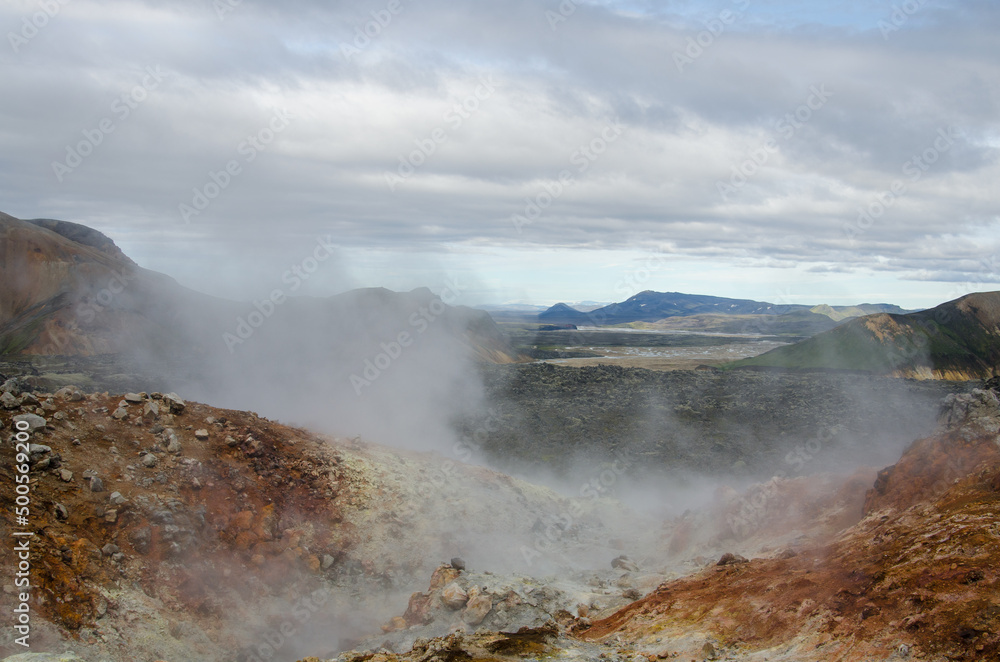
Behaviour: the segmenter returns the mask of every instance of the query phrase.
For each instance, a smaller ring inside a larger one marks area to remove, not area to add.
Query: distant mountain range
[[[729,323],[719,319],[704,318],[700,321],[707,327],[717,327],[720,323],[734,333],[737,329],[752,332],[752,328],[771,329],[770,333],[780,331],[785,324],[789,328],[808,329],[811,334],[830,328],[841,320],[866,314],[881,313],[903,314],[909,312],[893,304],[863,304],[856,306],[812,306],[797,304],[777,304],[751,300],[668,292],[643,291],[622,302],[600,307],[589,312],[580,311],[563,303],[556,304],[538,315],[538,321],[553,324],[568,324],[601,326],[626,324],[639,322],[656,323],[675,318],[688,318],[699,315],[726,316],[743,316],[744,319]],[[775,318],[790,316],[778,322]]]
[[[904,315],[879,313],[849,320],[833,329],[796,343],[729,365],[738,368],[766,368],[844,370],[922,379],[929,378],[960,380],[986,379],[996,375],[1000,365],[1000,291],[970,294],[931,309]]]

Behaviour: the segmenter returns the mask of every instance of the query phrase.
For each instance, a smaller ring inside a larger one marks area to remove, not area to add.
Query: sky
[[[908,308],[928,307],[973,291],[1000,290],[1000,162],[1000,5],[993,0],[944,0],[791,2],[775,0],[649,1],[498,1],[378,0],[360,2],[235,0],[6,0],[0,7],[0,210],[21,218],[59,218],[99,228],[142,266],[162,272],[199,291],[242,300],[265,297],[293,267],[307,274],[305,294],[322,297],[356,287],[449,291],[458,303],[620,301],[642,290],[676,291],[791,303],[893,302]]]

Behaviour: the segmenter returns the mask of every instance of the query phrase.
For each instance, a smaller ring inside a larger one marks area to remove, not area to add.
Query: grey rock
[[[155,401],[150,400],[145,403],[143,410],[143,417],[147,419],[154,419],[158,418],[160,413],[159,406]]]
[[[450,561],[450,565],[455,569],[463,572],[466,568],[466,564],[464,560],[459,557],[453,557]]]
[[[133,403],[135,404],[143,402],[144,398],[141,394],[133,393],[126,393],[124,396],[124,400],[129,403]]]
[[[74,475],[72,471],[65,469],[61,469],[59,472],[59,476],[62,481],[67,482],[71,482]]]
[[[68,519],[69,514],[67,509],[64,505],[60,503],[56,503],[54,507],[55,513],[56,518],[60,520],[64,520]]]
[[[31,455],[40,455],[44,454],[51,453],[52,449],[48,445],[36,444],[31,443],[33,444],[29,444],[29,451]]]
[[[744,557],[740,555],[727,552],[719,560],[716,565],[719,566],[723,566],[747,563],[749,561]]]
[[[145,555],[149,553],[152,539],[152,531],[150,527],[145,527],[135,531],[129,538],[135,551]]]
[[[122,420],[128,417],[128,411],[123,407],[118,407],[112,414],[112,418],[118,420]]]
[[[477,587],[473,587],[468,594],[469,597],[462,615],[462,619],[468,624],[473,626],[478,625],[483,621],[492,609],[492,599],[490,595],[480,593]]]
[[[327,554],[322,557],[321,562],[321,569],[325,571],[332,567],[335,562],[335,558],[332,556]]]
[[[15,396],[19,395],[22,390],[21,386],[16,378],[9,378],[0,387],[0,391],[13,394]]]
[[[203,441],[209,439],[209,433],[207,429],[199,429],[194,432],[196,439]]]
[[[172,413],[177,414],[181,414],[186,407],[186,402],[175,393],[169,393],[163,396],[164,400],[168,405]]]
[[[102,479],[96,476],[94,476],[89,479],[89,486],[91,492],[101,492],[105,491],[105,488]]]
[[[148,454],[144,455],[141,461],[144,466],[148,468],[152,468],[156,466],[159,462],[159,460],[155,454],[151,453],[146,453]]]
[[[26,422],[29,427],[29,431],[32,431],[46,427],[47,422],[44,418],[35,414],[23,414],[12,417],[16,427],[17,422]]]
[[[115,491],[110,494],[109,498],[109,502],[116,506],[124,504],[127,501],[123,495],[119,492]]]
[[[37,406],[41,404],[37,397],[31,392],[26,392],[21,395],[20,402],[22,406]]]
[[[441,602],[448,608],[454,610],[463,609],[468,601],[468,593],[456,582],[451,582],[441,591]]]
[[[120,552],[120,548],[116,545],[112,543],[108,543],[102,547],[102,554],[105,556],[111,556],[116,553]]]
[[[637,572],[639,569],[637,565],[626,555],[621,555],[612,560],[611,564],[611,568],[624,570],[627,572]]]

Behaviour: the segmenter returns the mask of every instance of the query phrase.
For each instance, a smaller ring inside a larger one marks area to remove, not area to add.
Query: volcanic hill
[[[728,367],[843,370],[918,379],[977,380],[993,377],[1000,366],[1000,292],[983,292],[970,294],[928,310],[902,315],[882,313],[849,320],[836,328],[789,346],[780,347],[760,355],[733,363]]]

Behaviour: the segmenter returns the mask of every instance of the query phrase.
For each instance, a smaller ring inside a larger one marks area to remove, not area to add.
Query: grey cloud
[[[498,246],[621,248],[671,241],[685,255],[734,260],[748,255],[852,269],[865,265],[912,274],[962,274],[982,246],[950,244],[949,254],[929,258],[925,247],[955,233],[972,235],[998,221],[990,190],[996,178],[1000,95],[996,5],[984,2],[935,4],[884,40],[870,16],[850,27],[780,20],[781,4],[758,2],[681,72],[673,58],[702,29],[700,20],[733,3],[714,3],[697,16],[683,3],[583,4],[553,31],[545,16],[558,2],[451,3],[401,0],[402,10],[353,58],[341,50],[387,3],[268,2],[244,0],[220,21],[211,2],[146,2],[116,16],[114,3],[91,2],[69,7],[19,53],[3,52],[4,130],[0,137],[1,192],[9,212],[22,216],[61,216],[120,232],[140,228],[182,241],[189,234],[210,242],[239,231],[265,236],[279,225],[306,234],[333,229],[345,246],[409,247],[483,242]],[[146,66],[162,66],[166,78],[62,184],[50,165],[110,113],[111,103],[138,83]],[[571,155],[616,118],[626,131],[523,233],[514,232],[510,218],[569,166]],[[932,146],[938,131],[952,125],[960,133],[881,218],[852,237],[845,228],[902,174],[905,162]],[[232,159],[240,160],[243,171],[191,226],[182,223],[177,208]],[[716,185],[770,138],[779,148],[728,204],[721,200]],[[297,117],[253,162],[243,162],[237,147],[283,105]],[[410,178],[391,193],[383,177],[439,127],[448,135]],[[489,73],[501,84],[458,128],[442,118]],[[782,118],[808,102],[811,87],[826,85],[833,95],[789,136],[782,135]],[[18,25],[18,7],[0,10],[4,25]]]

